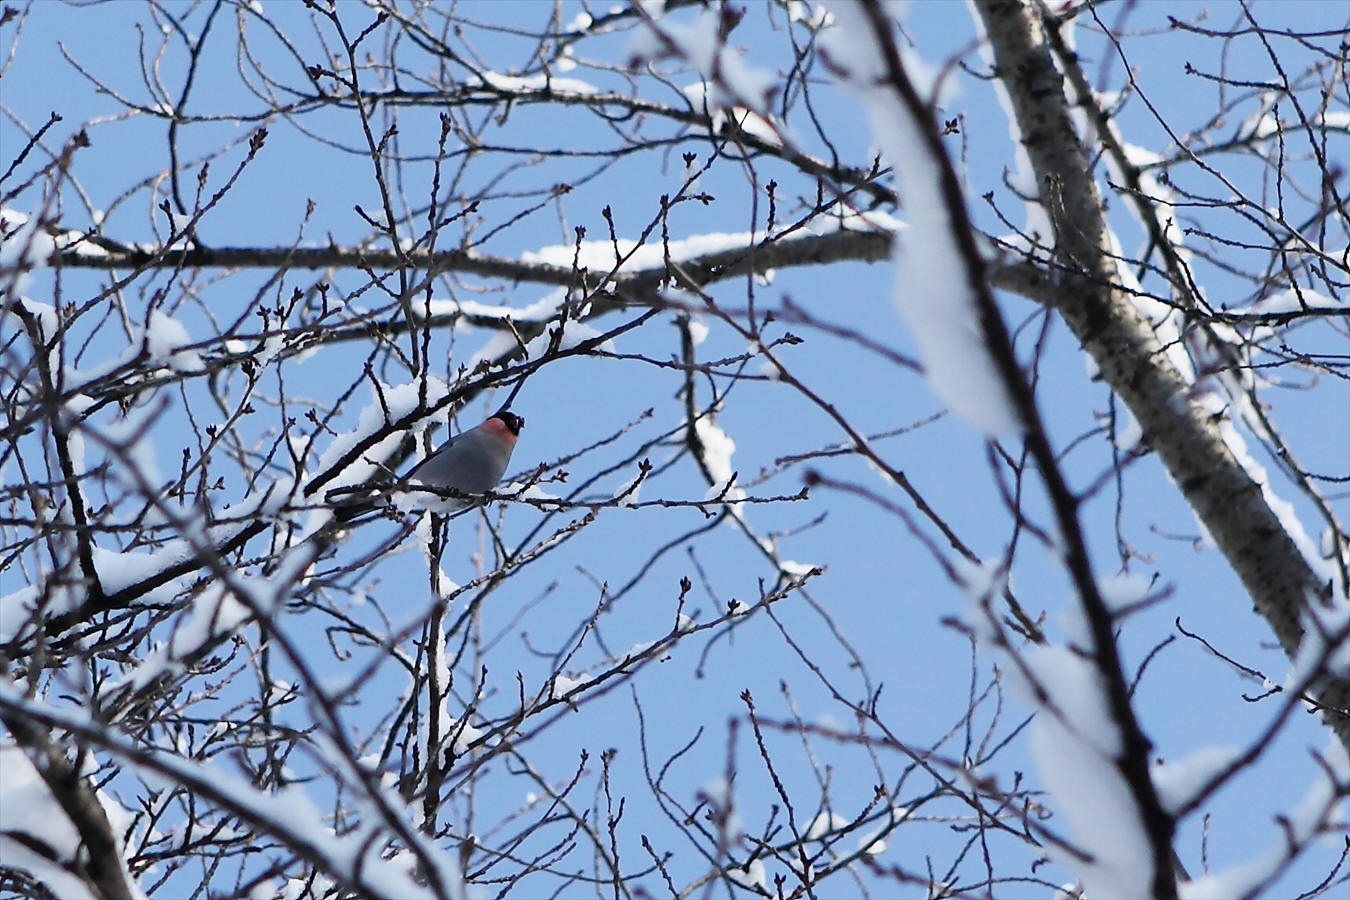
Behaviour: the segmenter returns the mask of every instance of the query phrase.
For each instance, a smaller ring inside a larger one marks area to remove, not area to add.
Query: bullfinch
[[[409,472],[400,485],[412,488],[404,496],[415,500],[411,505],[437,512],[451,512],[469,505],[470,499],[437,495],[429,492],[451,490],[464,494],[480,494],[493,490],[502,478],[525,420],[504,407],[480,424],[449,439]],[[368,499],[340,502],[334,514],[338,522],[347,522],[373,509],[379,504]],[[350,493],[346,489],[329,494],[331,503],[334,495]]]
[[[480,494],[493,490],[503,477],[519,434],[525,423],[525,419],[503,408],[478,425],[449,439],[424,460],[410,471],[406,481],[435,490],[451,489],[466,494]],[[455,509],[465,505],[467,501],[453,499],[449,502]]]

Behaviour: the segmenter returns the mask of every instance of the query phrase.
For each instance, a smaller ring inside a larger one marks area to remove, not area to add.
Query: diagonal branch
[[[4,706],[0,719],[18,744],[24,748],[36,771],[78,834],[83,851],[74,867],[94,895],[105,900],[130,900],[140,892],[133,892],[113,828],[88,779],[81,776],[77,766],[53,743],[49,728],[23,713]],[[40,827],[51,827],[45,821]],[[8,686],[0,681],[0,689]]]
[[[1119,730],[1119,745],[1111,762],[1137,808],[1153,862],[1150,894],[1156,898],[1175,898],[1177,889],[1170,868],[1175,821],[1165,810],[1149,773],[1149,744],[1131,704],[1113,631],[1115,623],[1098,587],[1078,515],[1081,499],[1072,492],[1061,470],[1037,408],[1033,392],[1014,352],[1013,342],[989,286],[989,279],[968,218],[962,189],[932,121],[932,116],[906,73],[879,0],[868,0],[864,8],[886,68],[886,87],[913,122],[915,131],[936,167],[953,249],[960,255],[979,318],[981,336],[1024,430],[1024,440],[1043,480],[1061,537],[1065,567],[1071,578],[1092,637],[1092,662],[1101,681],[1104,702]]]
[[[1064,294],[1078,299],[1056,307],[1113,390],[1125,401],[1143,428],[1145,443],[1159,454],[1170,475],[1246,587],[1257,611],[1270,625],[1287,655],[1294,659],[1304,639],[1304,618],[1310,604],[1329,602],[1330,587],[1313,570],[1263,492],[1224,437],[1210,413],[1191,400],[1194,386],[1169,362],[1158,339],[1125,290],[1110,249],[1102,202],[1088,159],[1072,121],[1062,73],[1056,68],[1038,17],[1023,0],[979,0],[976,4],[992,47],[998,76],[1009,92],[1024,146],[1044,192],[1043,201],[1054,221]],[[1329,674],[1314,688],[1324,718],[1344,744],[1350,747],[1350,680]]]

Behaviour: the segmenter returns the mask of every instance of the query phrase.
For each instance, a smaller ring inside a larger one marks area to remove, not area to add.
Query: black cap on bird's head
[[[511,412],[505,407],[493,414],[492,418],[500,419],[511,433],[518,436],[525,424],[524,418]]]

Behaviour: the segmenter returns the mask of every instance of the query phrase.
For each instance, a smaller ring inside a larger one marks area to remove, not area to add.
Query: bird
[[[435,491],[452,490],[461,494],[480,494],[492,491],[503,477],[519,435],[525,424],[525,419],[503,407],[478,425],[449,439],[409,472],[405,480],[411,484]],[[463,498],[449,498],[450,508],[461,508],[471,502]]]
[[[475,501],[470,497],[448,496],[452,492],[465,495],[483,494],[494,489],[503,477],[519,435],[526,420],[504,406],[481,423],[447,440],[395,484],[373,485],[369,488],[357,490],[365,496],[356,500],[347,488],[329,493],[329,502],[334,502],[335,495],[345,498],[336,502],[334,513],[337,522],[346,523],[376,508],[380,503],[370,499],[371,493],[387,493],[396,486],[407,497],[415,499],[415,505],[436,512],[448,513],[467,507]]]

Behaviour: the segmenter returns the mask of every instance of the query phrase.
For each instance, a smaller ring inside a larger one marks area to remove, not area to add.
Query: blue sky
[[[906,743],[956,759],[971,752],[959,720],[971,689],[983,690],[997,656],[982,648],[973,665],[968,639],[942,620],[966,614],[966,600],[897,518],[846,492],[820,490],[808,501],[745,508],[757,536],[777,533],[782,558],[829,567],[809,588],[828,620],[798,595],[715,636],[687,640],[630,682],[550,724],[530,758],[549,781],[566,779],[580,756],[616,747],[615,779],[627,787],[634,833],[670,829],[644,792],[635,707],[641,705],[647,750],[658,764],[708,729],[672,769],[673,793],[688,802],[725,770],[729,720],[745,715],[739,695],[748,689],[765,718],[852,728],[794,644],[856,700],[880,686],[879,713]],[[57,50],[139,103],[144,101],[136,42],[156,43],[144,7],[123,2],[77,8],[48,2],[31,7],[0,87],[0,146],[6,159],[51,109],[63,116],[48,147],[85,122],[93,146],[78,153],[73,173],[90,207],[107,212],[105,232],[123,241],[149,241],[162,194],[132,189],[166,166],[165,121],[141,115],[126,119]],[[877,445],[980,556],[999,556],[1010,537],[1010,519],[991,476],[984,439],[941,409],[919,377],[824,331],[788,326],[808,340],[780,352],[794,374],[866,434],[923,424]],[[1082,508],[1099,576],[1119,570],[1115,520],[1137,554],[1129,569],[1171,588],[1166,600],[1128,620],[1119,638],[1133,669],[1180,624],[1279,682],[1289,667],[1217,550],[1195,547],[1196,522],[1154,457],[1141,458],[1122,474],[1123,502],[1108,488]],[[519,685],[536,692],[602,596],[638,575],[655,548],[705,524],[697,509],[607,509],[580,535],[485,598],[475,629],[482,652],[459,675],[487,666],[486,715],[506,715]],[[197,232],[210,247],[348,243],[369,233],[352,207],[379,208],[359,130],[350,112],[327,111],[300,119],[321,145],[287,122],[270,122],[267,146]],[[514,460],[520,471],[567,456],[654,410],[620,440],[569,465],[569,485],[606,469],[683,419],[678,374],[630,359],[560,360],[529,380],[515,406],[528,420]],[[573,240],[574,226],[601,240],[608,205],[621,237],[636,237],[683,180],[682,150],[706,154],[707,142],[692,141],[663,153],[632,154],[588,182],[595,159],[542,159],[508,174],[482,209],[480,235],[537,204],[525,191],[566,181],[576,188],[504,228],[478,249],[508,257]],[[730,599],[753,600],[776,573],[739,528],[727,523],[679,542],[604,617],[568,667],[579,673],[672,627],[681,577],[695,581],[685,609],[707,619]],[[1180,640],[1156,655],[1139,685],[1135,705],[1159,757],[1172,759],[1214,743],[1243,745],[1267,725],[1274,703],[1250,704],[1239,695],[1261,692],[1192,641]],[[1318,770],[1306,751],[1327,741],[1314,719],[1299,711],[1260,760],[1214,800],[1207,844],[1211,866],[1230,866],[1279,843],[1272,817],[1300,797]],[[851,263],[779,271],[770,285],[728,280],[712,293],[727,308],[793,302],[913,358],[917,350],[892,309],[890,265]],[[774,467],[777,458],[837,443],[844,435],[818,407],[777,381],[742,380],[729,389],[716,423],[737,443],[732,463],[744,481]],[[1112,461],[1099,427],[1110,400],[1065,329],[1052,323],[1046,332],[1038,397],[1072,484],[1081,489],[1099,478]],[[1214,90],[1181,67],[1218,68],[1220,45],[1167,30],[1165,15],[1198,15],[1200,5],[1140,4],[1130,14],[1133,75],[1162,118],[1197,127],[1215,110]],[[995,234],[1005,231],[979,197],[990,190],[1017,225],[1023,214],[1002,183],[1010,157],[1006,119],[986,85],[955,72],[943,109],[963,122],[947,146],[965,178],[972,218]],[[182,129],[184,158],[239,142],[211,162],[208,193],[224,182],[254,125],[225,114],[262,107],[238,85],[231,10],[218,20],[187,110],[226,118]],[[774,766],[812,816],[824,765],[835,810],[850,819],[869,803],[878,776],[864,751],[820,739],[809,754],[795,735],[772,735]],[[1305,468],[1342,473],[1350,412],[1341,384],[1275,394],[1274,412]],[[170,292],[173,315],[195,336],[209,334],[208,317],[229,321],[260,291],[282,297],[316,276],[295,270],[273,285],[262,270],[202,281],[185,297],[166,275],[151,281]],[[259,392],[303,408],[331,405],[358,376],[367,347],[340,344],[266,374]],[[671,238],[750,229],[751,191],[742,165],[721,159],[700,180],[715,202],[681,204],[670,216]],[[493,139],[577,149],[611,145],[612,135],[580,108],[517,107]],[[334,595],[355,618],[378,623],[380,608],[395,619],[426,596],[424,557],[408,549],[371,571],[363,598]],[[965,4],[914,2],[903,19],[917,56],[936,68],[975,38]],[[1051,635],[1073,594],[1053,555],[1024,535],[1011,586],[1032,613],[1046,610]],[[761,829],[777,799],[744,721],[736,734],[738,813],[749,833]],[[846,161],[865,166],[875,145],[858,106],[834,94],[814,112]],[[889,852],[906,870],[922,872],[925,853],[943,861],[964,838],[937,819],[904,828]],[[550,293],[549,286],[464,278],[438,286],[436,296],[525,307]],[[173,472],[188,429],[183,399],[204,410],[209,397],[200,384],[172,400],[152,439],[161,472]],[[489,823],[519,806],[531,780],[496,768],[474,799],[474,815]],[[474,518],[461,518],[442,566],[452,580],[468,581],[489,541]],[[380,669],[349,722],[355,734],[375,728],[404,682],[394,667]],[[687,457],[643,488],[643,497],[703,498],[708,486]],[[829,457],[813,463],[831,478],[863,485],[897,504],[906,501],[856,457]],[[655,323],[616,341],[619,352],[665,359],[680,349],[676,329]],[[318,615],[291,614],[278,626],[311,638],[320,678],[340,680],[352,671],[327,654]],[[437,110],[400,111],[398,145],[410,155],[434,152]],[[487,63],[501,73],[525,60],[525,40],[480,29],[470,34]],[[757,11],[735,32],[751,65],[775,66],[779,45]],[[30,297],[87,297],[105,273],[40,273]],[[490,336],[467,329],[434,336],[433,349],[449,374]],[[1117,119],[1130,142],[1161,151],[1163,130],[1136,100]],[[1027,358],[1042,326],[1038,307],[1010,296],[1002,308]],[[1255,14],[1298,26],[1324,22],[1332,3],[1257,4]],[[300,5],[269,2],[264,7],[307,54],[316,46]],[[539,510],[515,503],[500,516],[501,541],[512,547],[542,523]],[[700,359],[736,356],[745,340],[710,316]],[[1121,84],[1121,62],[1081,30],[1079,47],[1112,90]],[[1313,884],[1340,851],[1328,845],[1291,870],[1291,890]],[[979,708],[974,735],[997,713],[996,742],[1026,716],[1012,701]],[[810,188],[761,159],[755,177],[783,181],[785,219]],[[1016,741],[987,767],[1004,782],[1033,765]],[[803,482],[799,465],[754,486],[753,495],[796,494]],[[429,192],[430,164],[409,164],[398,186],[416,203]],[[1192,816],[1176,843],[1184,862],[1198,868],[1201,822]],[[90,364],[125,348],[125,336],[104,328],[85,352]],[[1199,264],[1212,303],[1247,288]],[[263,402],[247,432],[263,440],[280,426],[277,405]],[[68,185],[62,196],[62,224],[87,227],[83,199]],[[250,19],[250,33],[286,78],[303,78]],[[620,59],[626,33],[582,44],[589,57]],[[633,463],[598,477],[593,494],[604,496],[636,474]],[[1141,242],[1120,201],[1111,210],[1128,254]],[[158,65],[167,84],[179,85],[185,57],[175,45]],[[920,771],[901,785],[898,802],[910,806],[932,787]],[[371,396],[360,387],[333,422],[349,429]],[[223,462],[221,503],[241,498],[246,486]],[[1314,534],[1317,521],[1289,483],[1276,484]],[[348,554],[388,533],[376,522],[339,551]],[[908,759],[884,753],[884,779],[894,788]],[[370,15],[354,4],[342,8],[345,27],[359,30]],[[798,110],[790,124],[814,152],[823,152]],[[1027,507],[1042,525],[1049,521],[1034,478]],[[463,411],[464,428],[494,407],[488,396]],[[364,274],[333,275],[335,292],[357,290]],[[466,187],[497,174],[496,167],[468,165]],[[31,189],[6,205],[31,210],[38,194]],[[1226,26],[1237,7],[1219,7],[1209,23]],[[581,65],[568,76],[618,83]],[[867,679],[850,666],[848,647],[867,662]],[[690,874],[698,858],[670,837]],[[187,31],[202,27],[200,8],[184,18]],[[1344,522],[1350,502],[1342,491],[1335,506]],[[674,448],[650,451],[658,467]],[[482,19],[506,7],[482,4]],[[181,180],[192,192],[196,165]]]

